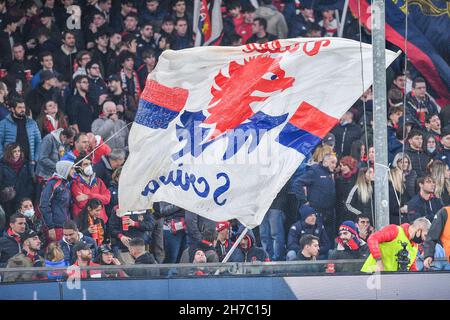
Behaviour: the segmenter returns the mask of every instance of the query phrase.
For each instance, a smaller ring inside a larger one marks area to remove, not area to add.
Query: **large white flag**
[[[165,201],[214,220],[221,221],[236,218],[249,228],[259,225],[275,197],[298,167],[305,157],[336,124],[338,120],[363,93],[359,42],[338,38],[294,39],[274,41],[266,44],[251,44],[239,47],[200,47],[178,51],[164,51],[155,70],[149,76],[129,138],[130,155],[124,166],[119,182],[119,206],[121,212],[150,208],[153,202]],[[372,46],[362,44],[365,90],[372,84]],[[386,50],[387,67],[398,55]]]

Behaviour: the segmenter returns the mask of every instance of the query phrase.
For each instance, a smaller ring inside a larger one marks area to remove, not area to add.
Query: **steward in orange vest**
[[[447,258],[450,262],[450,218],[449,220],[450,212],[450,205],[439,210],[433,219],[432,224],[425,242],[424,245],[424,267],[429,268],[434,258],[435,250],[435,246],[439,243],[444,249]]]

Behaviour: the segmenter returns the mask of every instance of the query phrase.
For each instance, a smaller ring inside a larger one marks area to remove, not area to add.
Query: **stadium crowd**
[[[193,0],[36,0],[0,0],[0,233],[0,267],[77,266],[221,262],[243,229],[237,221],[215,222],[168,203],[156,203],[153,209],[130,213],[124,217],[118,217],[118,181],[128,153],[128,133],[136,113],[140,94],[161,53],[168,49],[180,50],[193,46]],[[368,89],[301,166],[275,199],[260,226],[248,232],[230,258],[229,262],[281,261],[333,259],[365,259],[371,254],[376,260],[381,257],[380,244],[397,238],[398,228],[374,231],[374,167],[372,91]],[[447,257],[450,250],[450,225],[447,208],[450,202],[450,109],[437,105],[424,79],[410,65],[406,75],[401,72],[402,57],[388,71],[388,131],[390,211],[390,223],[400,225],[410,241],[420,244],[420,258],[428,268],[433,258]],[[253,7],[254,1],[223,1],[223,36],[221,45],[239,45],[255,42],[262,43],[281,38],[337,36],[338,26],[334,7],[325,1],[260,0],[258,8]],[[349,13],[345,22],[344,37],[370,42],[370,31],[361,27]],[[109,278],[125,276],[124,272],[101,273]],[[94,277],[95,271],[82,271],[82,277]],[[418,260],[410,270],[422,270]],[[127,276],[143,276],[138,269]],[[80,10],[71,11],[73,5],[78,5]],[[203,275],[201,268],[194,274]],[[444,262],[439,268],[449,268]],[[49,274],[42,277],[59,277]]]

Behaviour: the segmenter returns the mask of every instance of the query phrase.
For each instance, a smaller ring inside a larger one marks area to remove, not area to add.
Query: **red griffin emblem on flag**
[[[208,41],[210,39],[212,31],[211,19],[208,6],[208,0],[202,0],[201,2],[200,15],[200,20],[199,25],[200,23],[200,28],[202,31],[204,38],[204,42]]]

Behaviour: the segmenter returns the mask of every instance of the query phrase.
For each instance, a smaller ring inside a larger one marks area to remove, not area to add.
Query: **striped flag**
[[[200,46],[219,45],[223,35],[223,25],[221,9],[221,0],[195,0],[194,6],[193,29],[195,36],[195,47]]]

